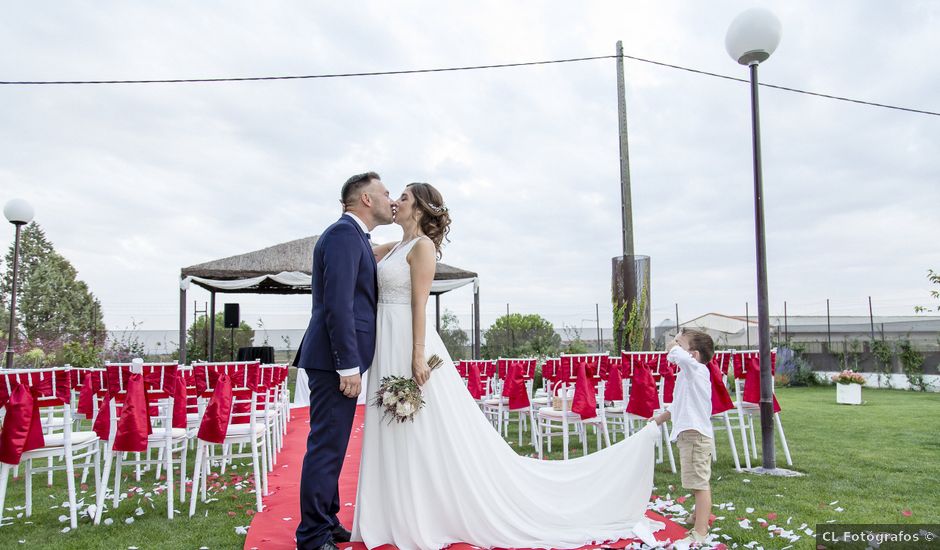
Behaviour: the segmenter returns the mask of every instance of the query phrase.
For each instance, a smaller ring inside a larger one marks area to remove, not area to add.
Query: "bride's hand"
[[[427,382],[430,377],[431,371],[426,362],[422,357],[416,355],[413,356],[412,367],[413,377],[419,386],[423,386]]]

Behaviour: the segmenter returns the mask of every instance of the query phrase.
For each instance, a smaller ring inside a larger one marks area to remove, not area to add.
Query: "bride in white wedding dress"
[[[438,549],[460,541],[486,548],[575,548],[589,543],[638,537],[653,543],[652,531],[663,527],[644,517],[653,485],[654,448],[660,432],[653,423],[626,440],[595,453],[567,461],[543,461],[518,455],[488,422],[466,388],[437,332],[426,323],[425,311],[440,246],[451,220],[439,192],[427,183],[409,184],[400,199],[396,222],[403,227],[403,240],[392,247],[377,247],[379,296],[375,358],[369,370],[367,402],[371,400],[383,376],[413,376],[421,384],[426,404],[412,422],[386,423],[379,408],[367,405],[352,541],[362,541],[371,549],[388,543],[402,549]],[[431,374],[424,359],[436,353],[445,363]]]

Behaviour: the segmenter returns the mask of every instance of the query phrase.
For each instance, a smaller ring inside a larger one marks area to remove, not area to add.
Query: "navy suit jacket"
[[[371,364],[375,350],[377,299],[378,294],[376,264],[371,245],[359,225],[349,216],[343,215],[340,219],[325,230],[320,236],[314,248],[312,272],[312,316],[298,352],[296,364],[300,368],[333,371],[357,367],[364,373]]]

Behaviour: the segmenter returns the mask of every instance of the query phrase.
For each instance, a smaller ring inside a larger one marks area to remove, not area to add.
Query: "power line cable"
[[[604,59],[615,59],[617,55],[596,56],[524,62],[421,69],[303,75],[294,75],[176,79],[103,80],[58,80],[36,81],[0,81],[0,85],[15,86],[50,85],[101,85],[146,84],[211,83],[321,79],[384,76],[494,69],[582,62]],[[938,112],[886,104],[827,94],[767,83],[758,83],[763,87],[870,106],[933,116],[940,116]],[[624,58],[640,62],[717,78],[748,83],[746,79],[643,58],[624,54]]]

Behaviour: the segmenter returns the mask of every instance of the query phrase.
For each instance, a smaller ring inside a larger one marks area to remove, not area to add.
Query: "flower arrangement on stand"
[[[861,387],[866,383],[866,379],[861,373],[857,373],[851,370],[844,370],[830,377],[836,385],[837,395],[837,403],[859,405],[862,403],[861,398]]]

